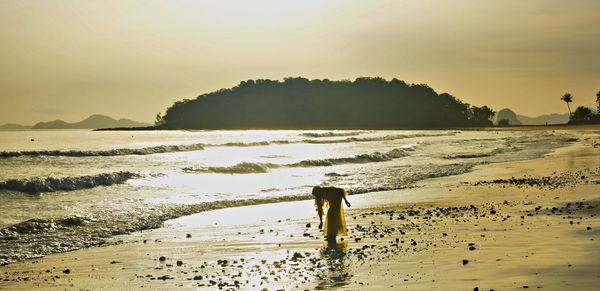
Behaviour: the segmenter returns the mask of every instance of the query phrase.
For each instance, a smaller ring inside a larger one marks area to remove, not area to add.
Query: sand
[[[597,133],[592,132],[570,146],[538,159],[478,166],[474,171],[466,174],[423,181],[414,188],[350,196],[351,208],[345,212],[350,234],[335,245],[327,245],[317,227],[318,221],[311,200],[216,210],[168,221],[163,228],[115,238],[111,245],[68,252],[0,267],[0,290],[33,289],[122,289],[211,289],[294,290],[299,289],[388,290],[496,290],[540,288],[546,290],[597,290],[600,285],[600,192],[600,147]]]

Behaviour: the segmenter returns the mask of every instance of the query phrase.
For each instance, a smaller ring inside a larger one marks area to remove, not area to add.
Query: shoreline
[[[600,129],[600,124],[549,124],[547,125],[514,125],[506,126],[484,127],[460,127],[438,128],[356,128],[283,128],[230,128],[226,129],[208,128],[199,128],[195,129],[191,128],[159,128],[155,126],[141,127],[105,128],[89,129],[93,131],[162,131],[160,130],[169,131],[173,130],[190,131],[220,131],[265,130],[299,130],[308,131],[312,130],[319,131],[357,130],[379,130],[383,131],[388,130],[467,130],[521,130],[571,130],[594,129]]]
[[[418,181],[419,188],[388,191],[349,196],[353,207],[347,210],[346,217],[351,232],[339,246],[326,247],[316,227],[316,218],[311,201],[288,202],[215,210],[178,218],[165,223],[165,227],[114,238],[115,245],[79,250],[11,264],[0,268],[0,289],[65,288],[113,289],[128,288],[221,288],[286,289],[307,288],[376,289],[385,287],[411,290],[441,288],[452,285],[455,289],[540,287],[557,290],[567,288],[592,289],[600,277],[600,266],[591,259],[600,249],[592,240],[600,239],[597,201],[600,197],[592,190],[595,184],[578,182],[574,185],[560,186],[555,189],[539,189],[528,185],[494,184],[474,186],[476,182],[502,179],[549,176],[554,172],[574,174],[600,165],[600,154],[593,141],[581,140],[539,159],[476,166],[470,173]],[[569,220],[544,214],[551,206],[564,211],[573,211],[565,205],[575,202],[584,208]],[[591,172],[587,181],[600,180],[596,172]],[[296,280],[300,274],[306,274],[307,279]],[[543,211],[533,211],[539,205]],[[546,268],[536,268],[539,263]]]

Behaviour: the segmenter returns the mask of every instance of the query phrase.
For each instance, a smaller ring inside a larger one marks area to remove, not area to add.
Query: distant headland
[[[495,116],[495,124],[499,123],[501,119],[506,119],[510,125],[527,125],[566,124],[569,120],[569,113],[559,114],[558,113],[541,115],[536,117],[529,117],[517,114],[509,108],[505,108],[498,111]]]
[[[201,95],[194,99],[187,99],[176,102],[166,110],[165,115],[157,114],[156,125],[145,129],[396,129],[474,127],[492,126],[493,110],[486,106],[477,107],[466,103],[447,93],[439,94],[427,85],[421,84],[409,84],[397,79],[388,80],[378,77],[363,77],[353,80],[331,81],[327,79],[310,80],[302,77],[286,78],[282,81],[265,79],[243,81],[233,88],[219,90]]]
[[[57,120],[46,122],[39,122],[32,126],[28,126],[16,124],[5,124],[0,126],[0,130],[13,130],[36,129],[91,129],[115,127],[144,127],[151,126],[151,124],[135,121],[128,119],[121,119],[117,120],[111,117],[103,115],[95,114],[79,122],[69,123],[61,120]]]

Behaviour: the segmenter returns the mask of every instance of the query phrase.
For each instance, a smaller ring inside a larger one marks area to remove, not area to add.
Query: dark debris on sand
[[[192,284],[197,287],[216,288],[223,290],[231,290],[242,288],[261,290],[271,285],[286,289],[326,289],[353,285],[361,286],[370,284],[354,279],[354,270],[372,268],[386,262],[390,262],[413,254],[437,249],[458,248],[462,245],[475,249],[476,244],[459,238],[455,235],[441,232],[439,227],[451,221],[458,223],[473,223],[483,218],[500,223],[507,221],[501,211],[508,207],[513,207],[517,203],[505,201],[500,203],[491,203],[454,207],[434,207],[430,208],[410,206],[405,209],[395,210],[361,211],[348,216],[349,236],[343,243],[339,241],[335,244],[322,243],[318,248],[306,250],[287,250],[285,257],[276,259],[267,259],[256,257],[238,257],[203,262],[199,264],[188,264],[181,268],[173,268],[171,276]],[[428,275],[422,271],[413,270],[408,274],[404,269],[401,274],[386,274],[397,278],[399,282],[413,282],[425,280]],[[138,276],[141,280],[163,280],[158,275]],[[473,264],[470,259],[462,259],[462,265]],[[490,215],[490,210],[495,210],[498,215]],[[315,239],[299,235],[305,239]],[[476,245],[485,244],[479,241]]]
[[[512,177],[508,179],[497,179],[489,181],[480,181],[471,184],[475,186],[492,185],[508,185],[521,188],[526,187],[533,187],[546,190],[550,190],[568,187],[573,187],[582,184],[587,183],[600,184],[600,179],[596,179],[592,177],[600,177],[600,168],[591,169],[585,169],[574,171],[570,171],[558,174],[554,173],[552,176],[534,177],[528,177],[518,178]]]

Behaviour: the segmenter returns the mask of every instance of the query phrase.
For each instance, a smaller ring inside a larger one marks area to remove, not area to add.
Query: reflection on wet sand
[[[315,289],[320,290],[344,286],[349,284],[352,276],[350,273],[350,263],[347,257],[348,243],[343,241],[341,242],[327,242],[320,251],[320,259],[326,265],[321,269],[322,273],[315,276],[319,280]]]

